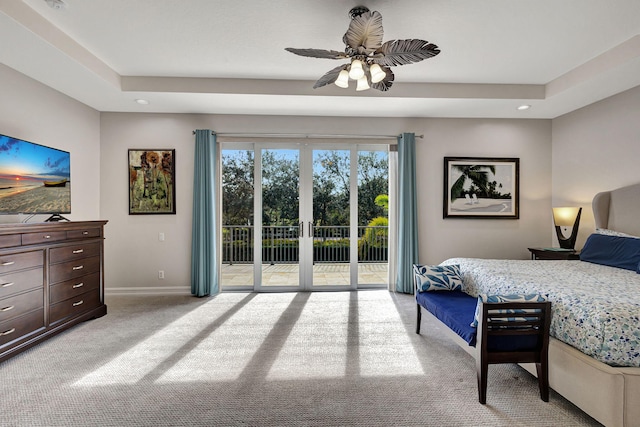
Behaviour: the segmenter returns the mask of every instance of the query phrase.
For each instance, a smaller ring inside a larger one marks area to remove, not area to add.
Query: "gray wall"
[[[417,147],[418,181],[418,203],[420,207],[420,257],[422,262],[437,263],[451,257],[508,258],[526,258],[530,256],[527,247],[550,245],[550,238],[547,233],[541,233],[548,229],[551,218],[551,124],[549,120],[427,119],[423,121],[425,137]],[[498,219],[442,219],[443,189],[443,160],[444,156],[515,157],[520,158],[520,220]]]
[[[457,256],[509,258],[528,258],[527,246],[548,246],[554,243],[550,206],[579,204],[584,207],[580,246],[594,226],[589,202],[596,192],[640,181],[640,170],[637,166],[640,150],[640,88],[636,88],[553,120],[337,118],[113,113],[99,113],[0,64],[0,132],[69,151],[72,155],[72,214],[68,216],[74,220],[107,219],[106,289],[125,289],[131,292],[183,292],[189,288],[189,272],[194,129],[209,128],[222,132],[399,134],[404,131],[424,134],[426,138],[417,140],[418,198],[420,209],[419,237],[420,262],[438,263],[447,258]],[[442,219],[443,161],[444,156],[520,157],[520,220],[484,220]],[[127,148],[176,148],[177,214],[129,216],[128,211]],[[0,222],[18,222],[24,218],[2,216]],[[159,269],[165,270],[166,277],[162,282],[156,277]],[[159,232],[165,233],[166,241],[158,242]]]
[[[583,206],[578,242],[575,247],[581,248],[588,235],[596,229],[591,208],[591,200],[596,193],[640,182],[640,86],[617,95],[598,102],[555,119],[552,123],[552,136],[553,140],[552,161],[553,178],[552,193],[552,202],[554,206]]]
[[[0,133],[71,152],[71,187],[72,213],[64,216],[72,220],[93,220],[102,219],[100,209],[100,116],[97,111],[35,81],[0,63]],[[5,223],[22,222],[29,217],[0,215],[0,222]],[[29,222],[43,221],[47,216],[39,216],[29,219]]]
[[[426,138],[417,140],[417,155],[418,201],[420,208],[420,235],[415,237],[419,240],[422,263],[438,263],[451,256],[506,257],[528,258],[527,245],[550,245],[550,237],[547,232],[550,220],[551,180],[551,125],[549,120],[523,120],[344,118],[245,116],[103,113],[101,117],[102,215],[110,220],[111,234],[106,243],[106,266],[119,266],[111,270],[108,288],[130,292],[147,292],[150,286],[167,293],[183,291],[189,285],[193,155],[194,129],[209,128],[221,132],[310,133],[339,134],[397,134],[406,131],[424,134]],[[467,220],[442,218],[443,156],[478,156],[519,157],[521,162],[520,220]],[[128,215],[127,173],[126,164],[127,148],[176,148],[177,215]],[[165,270],[165,280],[158,279],[158,270]],[[157,235],[165,232],[165,242],[160,242]]]

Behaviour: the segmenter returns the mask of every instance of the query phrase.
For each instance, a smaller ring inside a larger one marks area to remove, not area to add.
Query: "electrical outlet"
[[[165,233],[161,232],[159,234],[159,241],[161,241],[161,242],[165,241]]]
[[[164,272],[163,270],[159,270],[158,273],[158,278],[160,279],[164,279]]]

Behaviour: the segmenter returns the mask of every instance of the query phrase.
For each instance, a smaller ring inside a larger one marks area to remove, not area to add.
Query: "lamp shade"
[[[362,61],[358,60],[359,59],[354,59],[351,63],[351,65],[349,73],[349,77],[354,80],[358,80],[364,76],[365,74]]]
[[[582,208],[578,207],[559,207],[557,208],[553,208],[554,223],[559,244],[561,248],[573,250],[574,249],[577,236],[581,212]],[[562,227],[571,227],[571,233],[569,237],[566,237],[563,232]]]
[[[553,209],[554,224],[557,226],[573,227],[579,212],[581,208],[575,207],[557,207]]]
[[[347,70],[341,70],[335,82],[335,85],[342,88],[348,88],[348,86],[349,74]]]
[[[366,76],[364,76],[357,80],[357,84],[356,91],[361,91],[370,89]]]
[[[378,64],[372,64],[370,68],[371,79],[372,83],[377,83],[383,80],[386,76],[386,74]]]

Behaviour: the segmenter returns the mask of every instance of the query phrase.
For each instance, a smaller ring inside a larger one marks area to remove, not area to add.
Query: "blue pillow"
[[[633,238],[598,234],[591,234],[588,238],[580,254],[580,260],[593,263],[630,270],[640,273],[640,239]]]
[[[479,294],[473,322],[471,324],[472,327],[477,327],[478,324],[481,304],[485,302],[491,303],[508,302],[543,302],[547,300],[543,295],[537,294],[518,294],[496,295]],[[499,310],[498,312],[521,314],[531,310],[507,309],[508,310]],[[507,317],[506,321],[509,321]]]
[[[446,290],[444,291],[462,290],[462,282],[459,265],[445,265],[441,266],[419,265],[413,265],[413,269],[415,285],[418,292],[435,291]]]

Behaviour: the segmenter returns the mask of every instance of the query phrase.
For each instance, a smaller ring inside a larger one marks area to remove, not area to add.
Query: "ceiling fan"
[[[347,88],[349,79],[357,81],[356,91],[372,88],[382,91],[388,91],[394,82],[394,75],[390,67],[418,62],[438,55],[440,51],[437,45],[418,39],[393,40],[382,43],[383,36],[382,17],[380,13],[376,11],[371,12],[365,6],[359,6],[350,10],[349,15],[351,19],[348,30],[342,38],[346,46],[344,52],[334,50],[285,48],[290,52],[301,56],[328,59],[351,59],[350,63],[341,65],[331,70],[314,83],[314,89],[333,83],[342,88]]]

